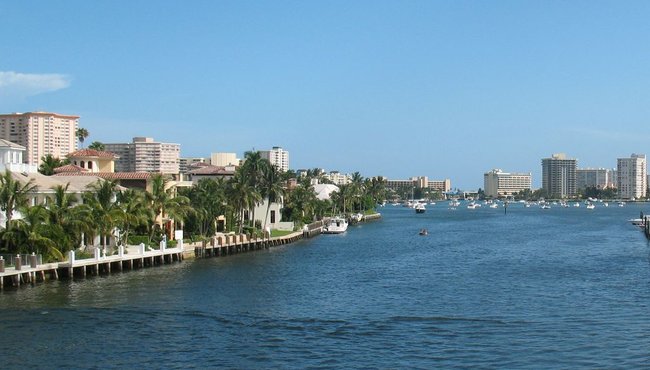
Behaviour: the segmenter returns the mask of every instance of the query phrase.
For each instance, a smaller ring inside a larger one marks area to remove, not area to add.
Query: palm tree
[[[20,207],[23,218],[16,220],[12,220],[12,227],[3,234],[3,239],[15,245],[18,252],[28,253],[32,252],[42,254],[45,261],[50,261],[55,260],[62,261],[64,257],[60,250],[57,247],[55,242],[47,236],[49,229],[46,223],[48,215],[46,209],[41,205],[30,207]]]
[[[265,172],[268,167],[270,167],[270,162],[266,159],[261,157],[261,153],[258,151],[248,151],[244,153],[245,159],[244,163],[241,169],[250,186],[260,192],[260,186]],[[253,227],[255,220],[255,208],[261,200],[261,196],[255,196],[252,194],[251,202],[248,207],[252,208],[252,215],[251,220]]]
[[[41,158],[41,164],[39,167],[38,172],[46,176],[50,176],[54,174],[54,169],[60,167],[69,163],[69,159],[62,160],[50,154],[47,154]]]
[[[6,170],[4,174],[0,176],[0,208],[4,213],[6,222],[5,227],[6,231],[10,229],[10,225],[14,212],[19,208],[27,206],[29,200],[28,198],[28,194],[34,191],[37,187],[34,183],[33,179],[23,183],[15,179],[10,171]]]
[[[76,136],[80,143],[83,148],[83,143],[85,139],[89,136],[89,133],[87,129],[83,128],[78,128],[76,131]]]
[[[77,205],[77,198],[68,192],[69,184],[64,186],[60,185],[53,187],[54,195],[48,203],[47,210],[47,220],[50,230],[50,238],[63,247],[60,248],[63,252],[75,249],[81,244],[81,233],[92,233],[92,225],[87,221],[90,215],[89,207],[84,207]]]
[[[266,230],[268,216],[271,203],[276,202],[284,196],[285,192],[281,173],[276,166],[271,165],[266,167],[262,181],[262,195],[267,199],[267,208],[264,219],[264,224],[263,229]]]
[[[213,234],[216,230],[215,219],[226,212],[225,180],[221,178],[216,180],[210,179],[202,179],[193,187],[184,192],[189,199],[191,207],[195,210],[194,216],[198,222],[199,230],[200,235],[205,236]]]
[[[117,194],[117,203],[123,214],[118,224],[121,232],[120,237],[120,241],[123,245],[128,243],[129,233],[135,228],[141,225],[145,225],[147,221],[153,218],[152,213],[152,209],[146,206],[145,195],[141,190],[127,189]]]
[[[241,170],[238,170],[230,180],[227,192],[228,197],[232,202],[238,213],[239,225],[239,233],[242,232],[244,220],[244,211],[250,209],[254,201],[261,198],[255,188],[253,188]]]
[[[161,174],[155,174],[152,179],[152,187],[151,192],[147,192],[145,196],[147,203],[154,209],[152,214],[154,218],[152,223],[158,226],[162,231],[166,217],[169,222],[177,219],[181,221],[192,211],[187,197],[175,195],[172,187],[168,186],[168,180]],[[154,228],[152,226],[150,238],[153,237]]]
[[[117,187],[116,183],[111,181],[100,180],[88,186],[92,192],[84,193],[84,203],[88,209],[93,224],[101,239],[101,245],[105,248],[107,244],[107,238],[122,219],[123,213],[116,203],[116,197]]]
[[[88,149],[91,149],[99,151],[104,151],[105,149],[105,145],[102,143],[98,141],[93,141],[88,147]]]

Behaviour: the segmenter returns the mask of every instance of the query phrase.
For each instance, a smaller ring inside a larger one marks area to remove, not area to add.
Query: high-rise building
[[[437,180],[431,180],[426,176],[420,176],[418,177],[412,177],[407,180],[386,180],[386,188],[394,190],[397,190],[401,188],[410,188],[429,189],[445,193],[451,190],[451,179]]]
[[[513,195],[527,189],[530,190],[532,186],[532,173],[508,173],[498,169],[494,169],[484,174],[484,186],[485,196],[494,197]]]
[[[78,126],[79,116],[67,115],[45,112],[29,112],[25,113],[0,114],[0,139],[4,139],[25,147],[24,163],[39,166],[42,157],[49,154],[54,157],[63,159],[67,154],[77,149],[77,140],[76,133]]]
[[[183,158],[179,158],[179,172],[182,173],[186,173],[190,171],[192,166],[198,164],[203,164],[208,165],[210,164],[210,160],[209,158],[199,157],[187,157]]]
[[[165,174],[173,174],[175,175],[179,173],[180,151],[180,144],[155,142],[153,138],[145,137],[134,137],[132,143],[109,143],[105,144],[105,150],[116,154],[118,158],[115,163],[115,172],[159,172]]]
[[[214,166],[222,167],[233,166],[239,166],[240,162],[240,159],[238,159],[236,153],[225,153],[220,152],[216,153],[211,153],[210,164]]]
[[[559,154],[554,154],[549,158],[542,159],[542,187],[550,197],[556,198],[564,198],[576,195],[576,179],[577,159],[567,158],[565,154],[561,153]]]
[[[614,176],[614,170],[602,168],[585,168],[576,170],[576,186],[577,190],[583,190],[590,187],[594,187],[600,189],[610,188],[616,186],[616,179]]]
[[[647,192],[647,167],[646,156],[643,154],[632,154],[630,158],[617,158],[617,185],[619,196],[623,199],[637,199],[645,197]]]
[[[270,150],[266,151],[260,151],[261,157],[267,159],[272,165],[276,166],[279,170],[284,172],[289,170],[289,152],[284,150],[280,147],[274,147]]]

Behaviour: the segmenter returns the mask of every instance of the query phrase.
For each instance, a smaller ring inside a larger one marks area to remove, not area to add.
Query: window
[[[274,210],[272,210],[270,214],[271,216],[271,224],[277,223],[276,222],[276,211]]]

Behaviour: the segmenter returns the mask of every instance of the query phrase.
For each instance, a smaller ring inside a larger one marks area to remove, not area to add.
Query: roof
[[[64,175],[46,176],[39,173],[24,173],[12,172],[12,175],[16,181],[23,183],[33,180],[33,184],[37,186],[35,193],[53,193],[52,189],[58,185],[64,186],[69,183],[68,192],[74,193],[78,193],[87,191],[86,187],[90,184],[98,181],[102,181],[102,179],[96,176],[83,176],[85,177]]]
[[[57,174],[61,173],[62,174],[66,174],[80,172],[89,172],[89,170],[73,164],[68,164],[54,169],[54,173]]]
[[[68,158],[77,157],[88,157],[107,158],[114,159],[118,157],[114,153],[106,151],[100,151],[92,149],[82,149],[68,154],[67,155]]]
[[[58,173],[52,176],[56,177],[61,176],[94,176],[99,177],[106,180],[148,180],[155,174],[148,172],[99,172],[95,173],[85,172],[71,172],[67,173]]]
[[[316,192],[316,196],[319,200],[323,200],[330,199],[330,194],[335,191],[339,191],[341,189],[337,186],[332,184],[317,184],[313,185],[313,186],[315,194]]]
[[[23,150],[23,151],[27,149],[23,146],[13,142],[7,140],[1,139],[0,140],[0,147],[7,147],[15,149]]]
[[[209,165],[203,166],[195,169],[188,172],[188,174],[193,175],[221,175],[223,176],[234,175],[234,171],[229,171],[224,167]]]

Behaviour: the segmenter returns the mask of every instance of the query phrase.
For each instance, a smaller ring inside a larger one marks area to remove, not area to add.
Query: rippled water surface
[[[503,209],[451,210],[441,203],[419,215],[410,209],[386,206],[380,221],[350,227],[346,235],[325,235],[274,249],[222,258],[186,261],[172,265],[74,281],[50,282],[0,293],[2,368],[162,368],[451,368],[642,368],[650,366],[650,249],[644,235],[626,221],[650,209],[643,204],[594,209],[556,207],[549,210],[512,205],[505,216]],[[420,228],[428,228],[429,236],[418,236]]]

